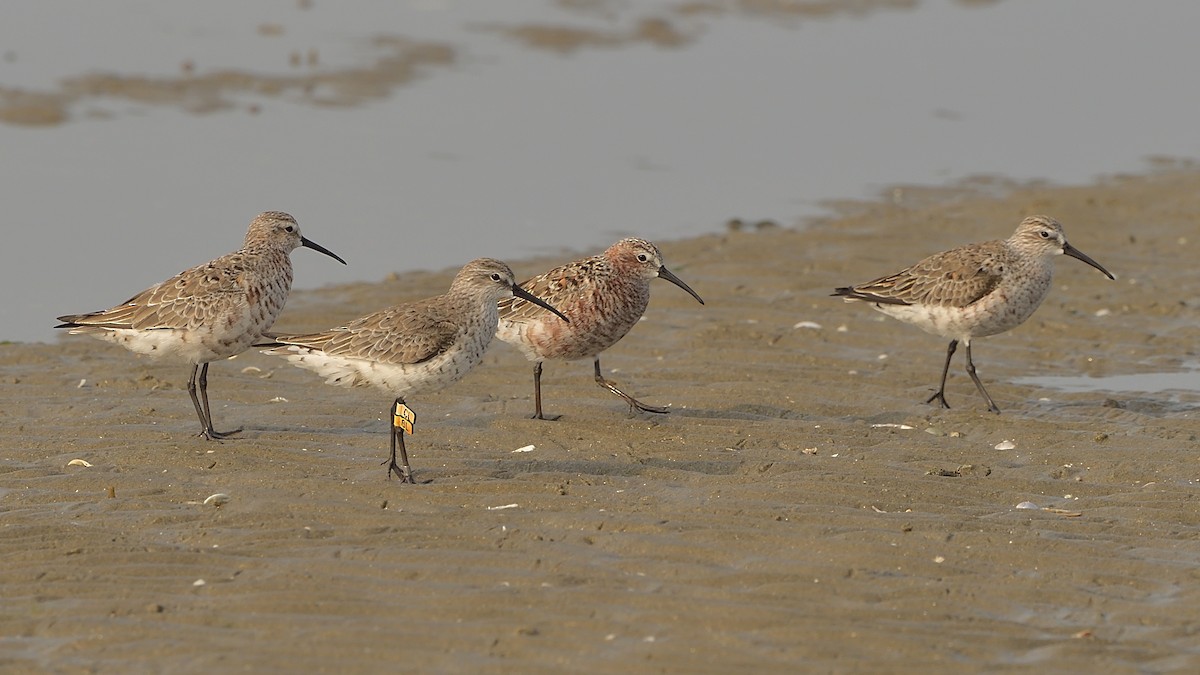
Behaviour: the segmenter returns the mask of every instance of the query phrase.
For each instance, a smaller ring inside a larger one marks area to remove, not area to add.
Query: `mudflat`
[[[370,389],[344,390],[255,350],[211,367],[209,388],[218,429],[245,427],[235,440],[204,442],[185,388],[187,366],[158,364],[89,338],[0,346],[0,668],[8,672],[613,672],[971,672],[1162,672],[1200,668],[1200,507],[1197,260],[1200,172],[1178,167],[1148,176],[1116,178],[1085,187],[972,185],[943,189],[895,189],[886,201],[838,205],[839,216],[806,225],[732,223],[720,234],[659,243],[669,267],[706,299],[705,307],[667,282],[656,282],[644,320],[601,360],[613,379],[644,402],[672,407],[668,415],[637,414],[592,381],[590,361],[545,364],[545,410],[559,421],[532,421],[532,366],[509,346],[495,342],[481,367],[442,392],[409,397],[418,425],[408,444],[417,486],[386,478],[388,394]],[[829,294],[833,288],[882,276],[947,247],[1008,236],[1024,216],[1038,213],[1061,219],[1070,242],[1118,275],[1115,283],[1079,261],[1060,257],[1051,295],[1027,323],[1008,333],[973,343],[980,375],[1003,413],[991,415],[955,357],[947,390],[948,411],[923,403],[938,383],[946,341]],[[276,330],[325,329],[387,305],[444,292],[454,269],[294,294]],[[1193,372],[1196,378],[1164,391],[1122,391],[1107,382]],[[573,257],[509,262],[523,279]],[[51,307],[52,317],[91,307]],[[489,253],[463,249],[463,261]]]

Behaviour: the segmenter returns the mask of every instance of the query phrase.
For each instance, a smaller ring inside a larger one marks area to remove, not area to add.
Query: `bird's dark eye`
[[[1042,230],[1039,234],[1043,239],[1047,239],[1051,237],[1051,233],[1047,230]]]
[[[291,233],[295,231],[295,227],[293,225],[289,225],[285,227],[286,232]]]
[[[490,275],[492,280],[497,282],[501,281],[501,275],[498,273],[494,273]]]
[[[644,263],[648,261],[649,259],[648,255],[644,254],[639,254],[637,257],[638,261]]]

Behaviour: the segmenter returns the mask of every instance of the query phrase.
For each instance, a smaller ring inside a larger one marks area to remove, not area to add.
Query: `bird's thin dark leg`
[[[221,440],[230,435],[238,433],[243,430],[241,428],[226,432],[216,432],[213,426],[207,391],[207,375],[209,363],[205,363],[199,367],[199,395],[203,407],[201,419],[204,428],[200,435],[209,440]],[[195,382],[189,380],[189,391],[195,405],[196,401]],[[197,377],[195,368],[193,374],[193,380]],[[196,406],[199,413],[200,407]]]
[[[392,421],[390,430],[391,438],[391,451],[390,460],[383,463],[388,465],[388,478],[390,479],[393,472],[404,483],[411,483],[415,484],[404,444],[404,429],[395,424],[395,418],[400,406],[405,404],[403,399],[398,397],[394,402],[389,412]],[[397,465],[397,443],[399,447],[399,452],[402,464]]]
[[[594,360],[594,372],[596,382],[601,386],[607,389],[627,402],[631,406],[631,411],[636,410],[649,413],[665,414],[669,412],[668,408],[647,405],[621,391],[614,383],[604,378],[602,374],[598,356]]]
[[[966,370],[987,402],[989,411],[998,414],[1001,412],[985,389],[977,375],[975,367],[973,363],[970,343],[966,343]]]
[[[200,436],[205,437],[207,430],[210,426],[199,401],[196,382],[199,369],[199,363],[193,366],[187,385],[188,392],[200,421],[202,430]]]
[[[937,400],[943,408],[947,409],[951,408],[946,401],[944,394],[945,386],[952,357],[956,350],[958,344],[958,340],[951,340],[948,347],[946,359],[942,373],[940,386],[938,391],[926,400],[927,404]],[[967,348],[969,353],[969,344]]]
[[[534,367],[535,408],[535,413],[532,418],[535,419],[552,420],[556,420],[561,416],[557,415],[546,417],[543,415],[541,391],[541,379],[543,364],[539,360]]]

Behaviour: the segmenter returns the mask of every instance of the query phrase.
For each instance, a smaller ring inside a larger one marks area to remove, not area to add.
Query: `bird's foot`
[[[207,440],[223,440],[231,436],[242,432],[243,428],[240,428],[226,432],[219,432],[210,427],[199,433],[198,436]]]
[[[388,479],[390,480],[393,473],[399,478],[401,483],[415,484],[410,467],[406,466],[401,467],[394,458],[380,463],[388,465]]]
[[[596,380],[599,385],[605,388],[615,395],[623,399],[626,403],[630,405],[631,413],[635,411],[658,414],[668,414],[669,408],[648,405],[641,402],[620,390],[613,382],[598,376]]]
[[[940,406],[945,409],[950,409],[950,407],[946,400],[944,395],[944,391],[938,391],[928,398],[925,402],[927,404],[934,402],[935,400],[939,402]]]
[[[628,401],[631,407],[631,412],[635,410],[646,413],[663,414],[667,414],[670,412],[668,408],[659,406],[653,406],[642,403],[635,399],[629,398]]]

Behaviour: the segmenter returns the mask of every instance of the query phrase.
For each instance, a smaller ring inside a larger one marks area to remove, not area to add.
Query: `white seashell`
[[[535,445],[530,444],[514,450],[513,449],[512,453],[521,453],[530,452],[535,449]]]
[[[193,582],[193,587],[198,587],[206,585],[206,581],[203,579],[198,579]]]
[[[206,498],[203,503],[205,505],[221,506],[231,501],[231,497],[227,494],[223,493],[216,493]]]
[[[870,425],[873,428],[895,428],[905,430],[910,430],[914,428],[914,427],[905,424],[887,423],[878,423]]]
[[[1015,506],[1016,509],[1039,510],[1042,508],[1035,503],[1028,501],[1024,501]]]
[[[822,328],[822,325],[816,322],[810,321],[801,321],[793,325],[793,329],[799,329],[803,328],[808,329],[814,329],[818,330]]]
[[[1010,450],[1016,448],[1016,443],[1010,440],[1005,440],[993,446],[995,450]]]
[[[66,466],[73,466],[92,467],[93,465],[86,460],[76,458],[78,459],[73,459],[68,462]]]
[[[488,511],[503,510],[508,509],[515,508],[519,507],[519,504],[515,503],[503,505],[497,506],[492,506],[486,507]]]

